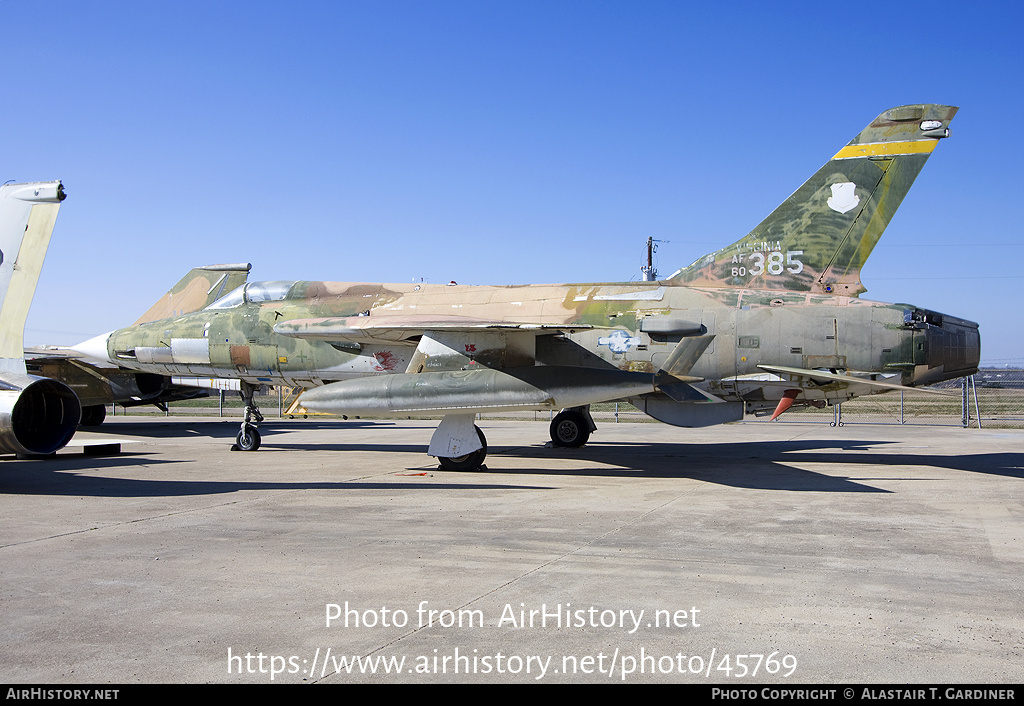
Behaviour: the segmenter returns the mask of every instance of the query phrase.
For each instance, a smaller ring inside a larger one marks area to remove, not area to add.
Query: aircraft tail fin
[[[134,323],[139,324],[180,315],[202,309],[246,282],[251,267],[250,263],[216,265],[194,268]]]
[[[2,185],[0,189],[0,452],[33,455],[49,455],[64,447],[73,436],[81,417],[81,406],[74,392],[64,383],[27,374],[23,347],[25,323],[38,281],[60,205],[65,197],[61,181]]]
[[[948,125],[959,108],[950,106],[925,104],[896,107],[883,112],[744,238],[677,271],[668,279],[692,286],[801,291],[835,295],[857,296],[866,290],[860,280],[860,270],[939,140],[949,135]]]
[[[0,361],[0,369],[6,372],[25,373],[24,354],[24,327],[49,243],[61,201],[66,197],[60,181],[0,185]]]

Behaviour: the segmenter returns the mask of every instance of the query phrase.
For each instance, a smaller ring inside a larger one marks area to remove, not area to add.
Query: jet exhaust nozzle
[[[0,452],[37,455],[51,454],[64,447],[73,436],[81,419],[81,406],[76,395],[69,387],[55,380],[26,375],[13,377],[4,377],[4,389],[0,390]]]

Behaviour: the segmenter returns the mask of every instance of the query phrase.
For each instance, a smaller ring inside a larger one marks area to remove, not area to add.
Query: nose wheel
[[[264,419],[254,401],[255,386],[249,383],[241,382],[240,394],[244,403],[244,412],[241,427],[236,437],[236,442],[231,450],[256,451],[261,445],[261,436],[256,425]]]
[[[239,450],[244,451],[256,451],[260,446],[261,440],[261,436],[258,430],[254,425],[245,424],[236,437],[236,444]]]

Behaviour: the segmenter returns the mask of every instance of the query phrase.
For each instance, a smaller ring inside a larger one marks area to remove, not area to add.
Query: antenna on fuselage
[[[646,265],[641,267],[642,277],[642,281],[657,281],[657,271],[653,265],[653,254],[658,251],[655,243],[666,243],[671,241],[658,240],[648,237],[647,242]]]

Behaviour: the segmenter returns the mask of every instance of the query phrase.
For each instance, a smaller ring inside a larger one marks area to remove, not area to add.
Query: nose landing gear
[[[240,393],[245,406],[241,428],[236,437],[236,441],[231,450],[254,451],[259,449],[261,442],[261,437],[256,425],[264,419],[254,401],[255,385],[242,381]]]

